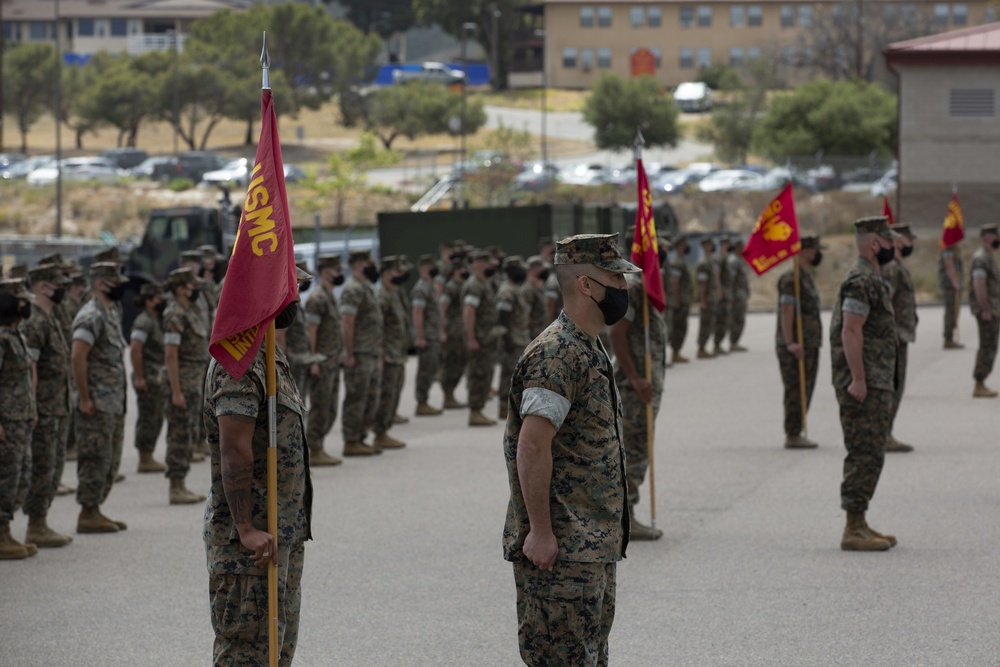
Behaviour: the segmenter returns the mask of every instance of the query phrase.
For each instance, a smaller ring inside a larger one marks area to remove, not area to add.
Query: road
[[[868,519],[877,529],[898,535],[900,545],[885,554],[844,553],[838,548],[843,519],[838,496],[843,452],[826,348],[821,357],[821,370],[810,418],[810,436],[821,443],[816,451],[783,450],[779,377],[773,350],[774,314],[751,314],[745,340],[750,352],[668,368],[664,400],[657,424],[657,518],[666,535],[658,543],[633,543],[619,569],[618,612],[611,638],[612,666],[944,666],[997,665],[1000,531],[996,531],[1000,472],[997,403],[970,398],[975,348],[945,352],[940,349],[941,308],[920,308],[921,321],[896,435],[917,448],[912,454],[890,454]],[[500,539],[508,492],[499,427],[470,430],[461,411],[400,425],[392,433],[410,443],[406,449],[315,471],[314,535],[307,549],[298,665],[491,667],[518,665],[512,573],[501,557]],[[79,535],[68,548],[44,551],[32,560],[0,563],[0,666],[23,667],[156,665],[166,667],[208,664],[211,646],[200,506],[168,506],[166,479],[136,473],[130,416],[123,469],[129,478],[115,488],[104,510],[130,524],[125,533],[103,536]],[[57,498],[49,519],[56,529],[72,529],[77,509],[72,498]],[[208,463],[194,464],[188,486],[203,492],[208,489]],[[960,323],[965,341],[973,339],[975,327],[967,312]],[[642,488],[639,517],[649,518],[648,484]],[[407,386],[400,411],[413,413],[412,385]],[[20,515],[13,531],[22,536],[26,523]],[[328,445],[340,446],[339,430],[328,438]],[[69,464],[65,479],[75,481],[75,466]]]

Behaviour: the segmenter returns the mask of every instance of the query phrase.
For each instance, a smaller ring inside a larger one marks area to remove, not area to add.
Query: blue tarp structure
[[[82,66],[87,64],[92,58],[94,54],[80,54],[68,52],[64,52],[63,57],[64,64],[72,66]]]
[[[466,72],[467,81],[470,86],[476,86],[489,85],[490,81],[489,65],[472,63],[464,67],[461,63],[444,63],[452,69]],[[419,71],[423,67],[419,64],[410,64],[396,65],[382,65],[374,82],[378,86],[393,85],[393,74],[394,70]]]

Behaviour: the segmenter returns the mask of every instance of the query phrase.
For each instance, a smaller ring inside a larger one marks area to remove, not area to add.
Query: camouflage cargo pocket
[[[267,594],[267,578],[260,576],[212,573],[210,579],[212,594],[212,623],[217,635],[233,642],[244,643],[267,642],[268,625],[267,620],[268,601]]]

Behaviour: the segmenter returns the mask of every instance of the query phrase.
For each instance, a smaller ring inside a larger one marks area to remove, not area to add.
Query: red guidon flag
[[[895,223],[895,219],[887,196],[885,194],[883,197],[883,211],[882,215],[888,218],[888,224],[892,227]]]
[[[766,207],[757,220],[743,251],[742,255],[757,275],[761,275],[786,259],[799,253],[801,249],[800,239],[791,184],[789,183],[775,199]]]
[[[262,124],[257,153],[235,242],[217,308],[209,349],[212,356],[235,378],[239,379],[251,365],[265,336],[267,325],[298,295],[292,236],[276,117],[270,89],[262,92]]]
[[[645,291],[650,301],[657,310],[662,312],[666,306],[663,281],[660,271],[658,243],[653,214],[651,193],[641,158],[637,158],[636,164],[638,203],[636,217],[634,238],[632,244],[631,261],[642,269]]]
[[[954,193],[948,205],[946,216],[944,220],[942,235],[940,242],[940,248],[945,249],[961,241],[964,237],[964,215],[956,192]]]

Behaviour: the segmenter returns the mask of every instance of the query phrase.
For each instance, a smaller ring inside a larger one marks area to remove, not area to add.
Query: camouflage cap
[[[298,283],[302,283],[307,281],[311,281],[313,277],[310,273],[302,268],[296,266],[296,279]]]
[[[894,239],[896,235],[888,223],[888,218],[885,216],[872,216],[859,219],[854,222],[856,234],[864,234],[873,233],[887,239]]]
[[[225,256],[218,252],[215,246],[209,244],[198,246],[197,250],[201,253],[203,261],[208,261],[212,260],[217,261],[221,261],[225,259]]]
[[[180,252],[179,258],[181,262],[191,262],[201,264],[203,260],[203,256],[200,250],[188,250]]]
[[[151,282],[149,283],[144,283],[140,288],[139,294],[141,298],[147,299],[162,295],[164,289],[164,285],[160,283]]]
[[[429,254],[424,254],[419,257],[418,262],[419,266],[435,265],[436,261],[433,255]]]
[[[26,289],[24,280],[17,278],[9,278],[5,279],[0,279],[0,293],[9,295],[29,301],[33,301],[35,296]]]
[[[68,277],[70,280],[70,284],[75,285],[81,285],[85,286],[87,283],[86,277],[82,271],[76,271],[69,274]]]
[[[91,281],[99,279],[120,284],[128,283],[128,278],[121,273],[121,268],[119,264],[114,262],[98,262],[91,265],[90,270],[90,277]]]
[[[613,273],[640,273],[641,269],[624,258],[619,251],[617,245],[617,234],[581,234],[566,238],[558,242],[554,265],[593,265]]]
[[[539,255],[532,255],[527,259],[527,263],[529,267],[543,266],[543,267],[548,265],[544,258]]]
[[[502,265],[504,269],[512,268],[527,268],[524,259],[519,255],[510,255],[505,258]]]
[[[381,257],[380,271],[398,269],[402,264],[400,256],[394,255]]]
[[[98,263],[121,262],[121,257],[118,248],[115,246],[111,246],[94,253],[93,258],[93,262]]]
[[[308,266],[306,261],[304,260],[300,260],[294,263],[298,270],[299,269],[306,271],[308,270]]]
[[[351,250],[349,254],[349,265],[353,265],[357,262],[372,262],[373,260],[370,250]]]
[[[338,254],[325,254],[318,257],[317,269],[321,270],[329,268],[334,269],[341,269],[341,256]]]
[[[892,230],[898,235],[908,238],[912,240],[917,238],[910,225],[908,224],[897,224],[892,226]]]
[[[455,239],[450,244],[452,248],[464,250],[469,246],[466,241],[462,239]]]
[[[672,239],[672,244],[674,247],[685,246],[689,246],[689,241],[687,237],[683,235],[679,235]]]
[[[54,253],[50,253],[41,257],[37,263],[39,266],[48,264],[61,265],[64,263],[61,253],[56,252]]]
[[[1000,234],[1000,231],[998,231],[998,225],[995,223],[990,223],[980,226],[980,235],[984,236],[988,234]]]
[[[710,235],[703,235],[700,240],[701,245],[711,245],[714,247],[715,243],[715,239]]]
[[[64,276],[59,265],[54,264],[47,264],[38,266],[28,271],[28,276],[33,284],[37,284],[41,282],[47,282],[59,285],[65,285],[69,283],[69,279]]]
[[[413,268],[413,266],[410,262],[407,255],[403,254],[398,256],[399,269],[404,271],[409,270]]]
[[[468,253],[468,258],[470,262],[481,261],[492,261],[493,257],[488,251],[484,250],[477,250],[472,251]]]
[[[800,240],[802,249],[822,249],[826,247],[820,243],[820,236],[815,234],[808,234],[800,237]]]
[[[25,264],[18,264],[12,266],[8,269],[7,276],[13,279],[23,279],[28,277],[28,266]]]
[[[168,289],[173,290],[181,286],[193,284],[197,284],[198,280],[197,276],[191,268],[179,268],[170,272],[166,285]]]
[[[658,245],[663,248],[669,250],[673,246],[672,242],[669,237],[665,236],[658,236]]]

